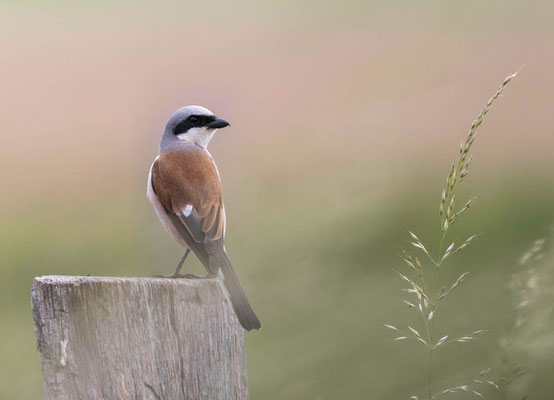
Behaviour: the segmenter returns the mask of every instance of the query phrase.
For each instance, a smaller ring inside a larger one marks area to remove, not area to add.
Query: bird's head
[[[167,123],[162,140],[162,144],[165,141],[169,143],[177,141],[182,142],[190,142],[206,148],[213,136],[214,132],[218,129],[224,128],[230,125],[227,121],[217,117],[209,110],[200,106],[191,105],[180,108],[171,116]]]

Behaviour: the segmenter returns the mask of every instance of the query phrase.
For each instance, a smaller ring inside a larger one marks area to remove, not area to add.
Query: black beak
[[[224,128],[231,125],[227,122],[227,121],[220,118],[216,118],[215,120],[207,124],[206,126],[211,129],[219,129]]]

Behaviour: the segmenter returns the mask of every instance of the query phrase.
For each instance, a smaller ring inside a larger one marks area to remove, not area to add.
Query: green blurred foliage
[[[432,239],[431,232],[436,232],[435,203],[414,200],[411,191],[395,193],[387,205],[340,209],[341,218],[325,219],[329,204],[311,204],[293,195],[307,188],[290,186],[280,193],[258,187],[256,202],[247,199],[251,193],[240,192],[239,184],[227,184],[234,203],[246,202],[253,207],[230,209],[228,246],[253,304],[263,321],[263,331],[246,335],[251,398],[277,399],[282,398],[406,398],[423,386],[425,374],[424,352],[416,347],[392,341],[380,322],[410,321],[413,317],[399,301],[401,282],[390,268],[402,268],[397,246],[407,240],[404,224]],[[40,394],[40,376],[29,307],[29,293],[32,277],[43,274],[148,275],[170,271],[179,257],[180,249],[168,241],[146,204],[133,201],[132,208],[117,206],[116,199],[88,205],[86,216],[46,209],[40,217],[17,216],[2,224],[2,329],[0,338],[2,359],[2,398],[37,398]],[[511,327],[513,302],[507,287],[520,255],[536,237],[549,235],[552,212],[548,207],[554,199],[552,191],[536,196],[516,194],[507,184],[500,184],[459,223],[461,232],[476,230],[486,232],[451,266],[453,279],[468,266],[474,267],[472,275],[461,288],[450,296],[437,323],[441,332],[487,329],[492,331],[478,343],[444,350],[437,360],[438,385],[450,385],[458,379],[475,377],[481,369],[496,365],[500,353],[497,341]],[[530,357],[529,369],[539,371],[536,382],[531,379],[527,387],[528,393],[539,396],[552,390],[544,368],[554,372],[554,359]],[[295,211],[268,213],[264,210],[283,210],[282,204]],[[550,325],[543,327],[547,336],[554,326],[550,319]],[[487,187],[474,187],[475,192],[486,193]],[[321,187],[310,187],[310,192],[324,192]],[[410,204],[397,200],[412,196]],[[265,215],[261,221],[251,215]]]

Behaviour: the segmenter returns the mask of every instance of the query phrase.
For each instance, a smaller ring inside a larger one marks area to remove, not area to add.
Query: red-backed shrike
[[[167,122],[160,144],[160,152],[152,164],[148,178],[147,194],[161,222],[172,238],[185,247],[185,252],[171,278],[193,278],[193,274],[180,275],[180,270],[188,254],[192,250],[206,269],[208,278],[218,278],[231,303],[240,323],[247,330],[258,329],[262,326],[249,303],[226,253],[224,243],[226,218],[222,194],[221,182],[217,168],[207,147],[216,130],[229,126],[228,122],[217,117],[206,108],[198,106],[186,106],[176,111]]]

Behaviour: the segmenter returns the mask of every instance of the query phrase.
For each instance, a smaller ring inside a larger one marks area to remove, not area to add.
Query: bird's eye
[[[189,122],[193,124],[195,124],[199,122],[199,118],[196,116],[193,116],[189,117]]]

